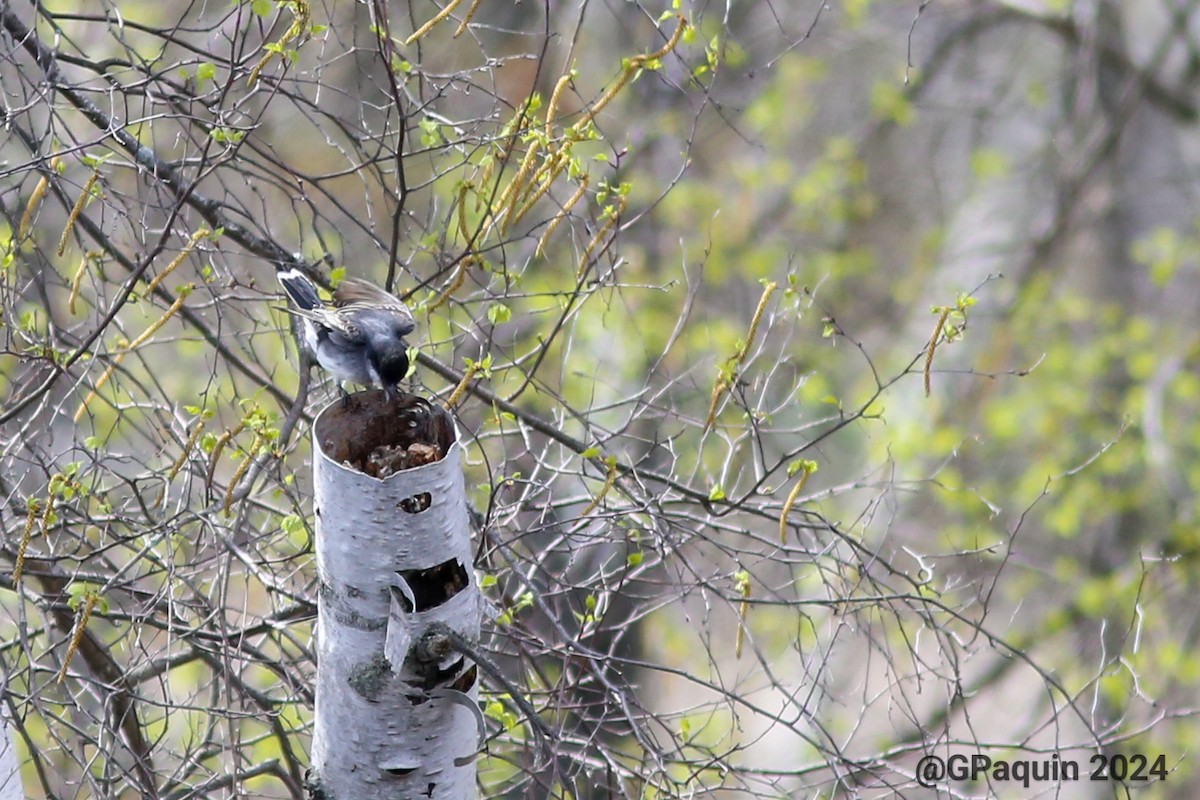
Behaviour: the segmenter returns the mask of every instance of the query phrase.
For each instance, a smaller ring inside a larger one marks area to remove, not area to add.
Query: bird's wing
[[[401,310],[406,314],[408,310],[404,303],[390,293],[370,282],[359,278],[347,278],[340,283],[334,292],[334,301],[339,306],[345,306],[356,303],[363,303],[374,307]]]
[[[344,316],[356,316],[365,312],[378,321],[378,315],[372,312],[382,312],[388,328],[401,336],[411,333],[415,328],[415,323],[408,307],[396,297],[370,282],[355,278],[349,278],[341,282],[334,293],[334,299],[339,307],[337,311]]]
[[[363,331],[343,309],[339,308],[322,307],[310,310],[291,308],[285,309],[290,313],[309,320],[324,328],[332,334],[338,336],[347,343],[360,343],[365,341],[366,335]]]

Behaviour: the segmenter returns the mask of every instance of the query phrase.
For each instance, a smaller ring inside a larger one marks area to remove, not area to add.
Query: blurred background
[[[11,2],[0,6],[0,530],[0,668],[8,723],[28,797],[303,797],[313,703],[315,591],[308,424],[338,391],[321,371],[305,382],[274,271],[299,265],[329,288],[354,275],[389,286],[414,309],[418,357],[406,388],[455,409],[478,526],[477,576],[497,612],[484,626],[487,653],[556,734],[555,760],[541,767],[529,724],[502,684],[481,684],[489,737],[479,761],[481,797],[1105,797],[1146,788],[1154,797],[1192,797],[1199,785],[1197,558],[1200,248],[1197,203],[1200,10],[1192,0],[847,0],[843,2],[311,3],[257,0],[230,4]],[[917,763],[924,754],[1079,764],[1082,780],[924,779]],[[1088,781],[1098,757],[1114,766],[1110,781]]]

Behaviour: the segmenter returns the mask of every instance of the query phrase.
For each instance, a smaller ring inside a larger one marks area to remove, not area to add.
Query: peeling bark
[[[448,413],[419,398],[403,394],[389,404],[382,392],[364,392],[327,407],[314,422],[317,560],[320,581],[316,715],[309,794],[321,800],[373,800],[377,798],[467,798],[475,796],[476,771],[473,760],[479,744],[475,664],[452,647],[444,632],[447,628],[468,642],[478,641],[482,604],[472,569],[469,519],[456,434]]]

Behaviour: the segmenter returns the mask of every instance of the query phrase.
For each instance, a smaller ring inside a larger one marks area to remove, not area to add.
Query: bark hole
[[[477,678],[477,667],[474,663],[461,673],[448,688],[464,693],[468,693],[475,683]]]
[[[406,613],[421,612],[440,606],[456,595],[460,591],[469,585],[469,577],[467,571],[461,562],[455,557],[435,566],[425,569],[400,570],[399,574],[412,590],[413,596],[412,602],[402,593],[397,594],[398,599]]]
[[[441,460],[456,440],[451,418],[444,410],[415,395],[398,392],[390,402],[381,390],[372,390],[351,395],[345,404],[332,407],[322,414],[318,421],[316,436],[321,448],[331,460],[376,478],[385,478],[397,472]]]
[[[393,777],[403,777],[411,774],[416,771],[417,767],[391,767],[385,768],[382,770]]]
[[[432,495],[428,492],[424,492],[401,500],[397,505],[399,509],[408,513],[413,514],[420,513],[429,509],[432,503]]]

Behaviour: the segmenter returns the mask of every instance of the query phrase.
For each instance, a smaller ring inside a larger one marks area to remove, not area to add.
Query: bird
[[[304,344],[320,365],[338,381],[346,381],[366,386],[379,385],[390,403],[397,385],[408,374],[409,362],[405,337],[415,330],[414,319],[408,307],[394,295],[363,279],[349,278],[342,281],[334,291],[332,305],[322,300],[314,283],[296,268],[277,272],[278,280],[295,307],[290,312],[302,319]]]

